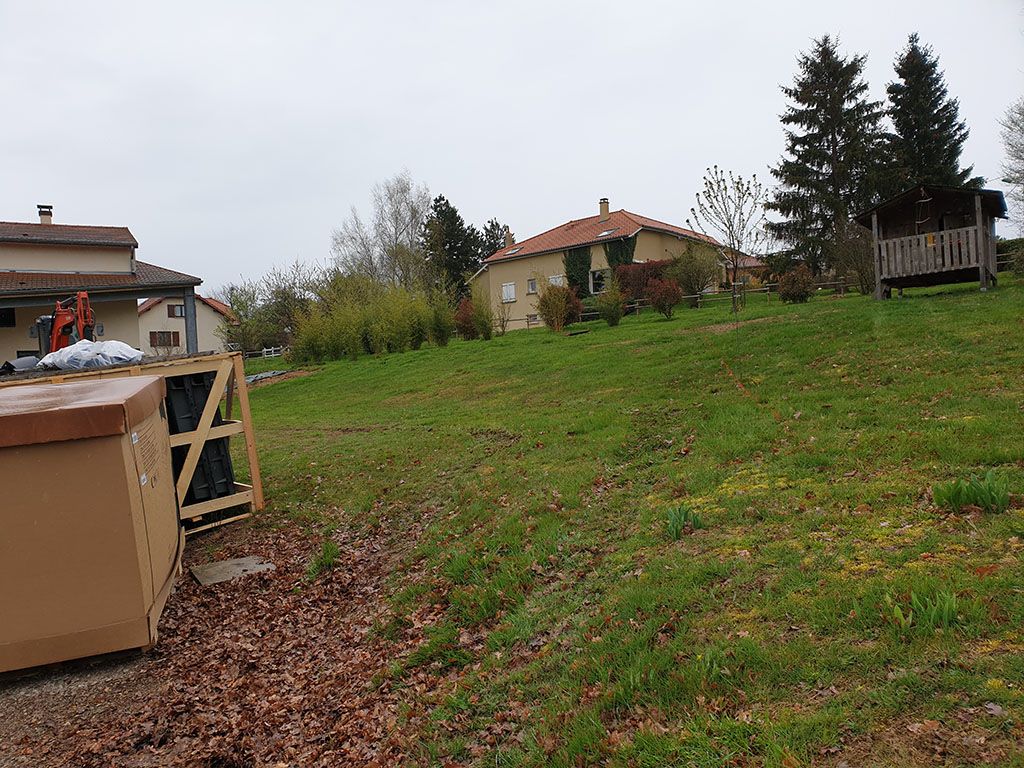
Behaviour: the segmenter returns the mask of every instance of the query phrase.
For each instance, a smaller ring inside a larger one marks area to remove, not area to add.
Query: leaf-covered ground
[[[186,583],[168,607],[158,650],[121,674],[133,684],[112,692],[120,708],[79,707],[74,718],[31,728],[10,753],[100,765],[421,765],[576,766],[1023,765],[1024,553],[1024,287],[1005,277],[998,290],[984,295],[969,287],[913,292],[901,301],[817,298],[803,307],[751,302],[735,324],[724,307],[682,311],[670,322],[649,314],[571,338],[538,331],[392,356],[339,362],[252,393],[270,506],[256,523],[190,542],[192,560],[260,553],[279,564],[276,572],[211,589]],[[1009,479],[1015,505],[1003,514],[938,510],[930,497],[932,484],[994,468]],[[23,713],[42,681],[0,692],[0,714]],[[682,504],[700,523],[671,538],[666,516]],[[334,567],[309,571],[327,539],[339,545]]]

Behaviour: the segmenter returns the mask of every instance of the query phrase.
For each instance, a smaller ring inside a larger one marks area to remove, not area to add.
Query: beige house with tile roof
[[[0,362],[24,355],[38,355],[39,345],[35,333],[36,318],[53,312],[54,302],[87,290],[97,321],[97,340],[119,340],[140,348],[138,300],[153,297],[177,297],[184,307],[185,347],[190,351],[198,350],[194,288],[202,282],[199,278],[137,260],[138,243],[127,227],[86,226],[53,224],[52,206],[38,206],[39,223],[0,222]]]
[[[599,201],[599,215],[571,221],[520,242],[510,242],[487,259],[472,280],[473,285],[484,285],[497,312],[503,309],[510,312],[509,330],[540,325],[536,307],[539,290],[544,279],[557,283],[565,280],[564,256],[567,250],[588,247],[590,255],[589,293],[600,293],[610,276],[606,244],[634,238],[633,262],[669,259],[693,248],[712,249],[717,255],[722,247],[716,240],[700,233],[623,210],[610,211],[607,197]]]
[[[185,335],[184,305],[182,299],[174,297],[157,297],[148,299],[138,306],[138,321],[141,350],[146,356],[185,353]],[[198,351],[226,352],[227,348],[219,330],[227,323],[238,323],[229,306],[215,299],[196,294],[196,319]]]

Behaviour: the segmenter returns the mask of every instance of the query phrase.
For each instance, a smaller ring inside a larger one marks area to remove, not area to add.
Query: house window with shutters
[[[151,331],[149,336],[150,342],[150,346],[155,348],[162,347],[176,347],[180,346],[180,333],[177,331]]]
[[[167,316],[170,318],[184,318],[184,304],[167,304]]]
[[[516,293],[515,282],[507,283],[502,284],[502,303],[511,303],[516,301]]]

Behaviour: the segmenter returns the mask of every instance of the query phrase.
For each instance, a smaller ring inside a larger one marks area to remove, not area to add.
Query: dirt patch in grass
[[[389,430],[390,427],[383,425],[352,425],[350,426],[328,427],[278,427],[276,431],[294,434],[308,434],[312,433],[330,436],[353,434],[369,433]]]
[[[193,542],[186,554],[186,570],[161,619],[159,644],[150,654],[105,661],[89,669],[89,661],[47,670],[0,687],[0,765],[35,766],[391,765],[403,764],[406,755],[397,724],[400,698],[384,673],[390,661],[409,653],[418,643],[416,631],[386,640],[371,630],[390,614],[381,594],[387,573],[398,563],[399,552],[391,547],[394,538],[378,530],[368,534],[332,534],[339,550],[331,568],[308,580],[308,563],[321,545],[292,522],[280,528],[233,526]],[[277,569],[210,587],[200,587],[187,574],[187,566],[208,560],[212,551],[218,559],[254,554],[275,562]],[[403,529],[402,539],[413,541],[419,532]]]
[[[1005,728],[999,728],[987,714],[984,707],[963,707],[942,722],[928,719],[902,718],[887,728],[857,737],[839,751],[833,752],[826,764],[835,768],[871,765],[884,766],[983,765],[1003,764],[1009,757],[1020,754],[1024,746],[1024,728],[1018,723],[1011,723]]]
[[[728,322],[690,328],[680,331],[680,333],[701,332],[715,334],[721,334],[735,329],[739,327],[761,323],[778,321],[777,317],[766,316],[764,317],[755,318],[744,320],[740,320],[733,322]]]

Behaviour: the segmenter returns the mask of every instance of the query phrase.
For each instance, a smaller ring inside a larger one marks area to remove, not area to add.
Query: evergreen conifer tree
[[[460,296],[468,294],[466,279],[480,267],[481,235],[473,225],[467,225],[459,212],[443,195],[439,195],[433,201],[424,226],[422,245],[428,262],[444,287]]]
[[[782,215],[783,220],[768,224],[770,232],[782,242],[790,254],[803,261],[816,273],[831,265],[836,245],[836,233],[844,231],[845,222],[857,211],[870,206],[877,198],[880,190],[884,137],[880,124],[883,113],[881,103],[869,100],[863,74],[866,56],[843,57],[838,50],[838,40],[827,35],[814,41],[812,50],[798,57],[798,73],[792,86],[782,88],[790,103],[781,118],[786,135],[786,155],[771,172],[780,184],[766,208]]]
[[[970,177],[974,167],[960,168],[960,156],[969,132],[966,123],[960,119],[958,100],[949,97],[943,73],[931,48],[920,43],[918,35],[914,33],[909,38],[906,46],[895,61],[896,80],[888,85],[887,90],[890,105],[888,111],[894,130],[888,141],[891,166],[888,192],[893,195],[916,183],[931,183],[955,186],[980,186],[983,179]]]

